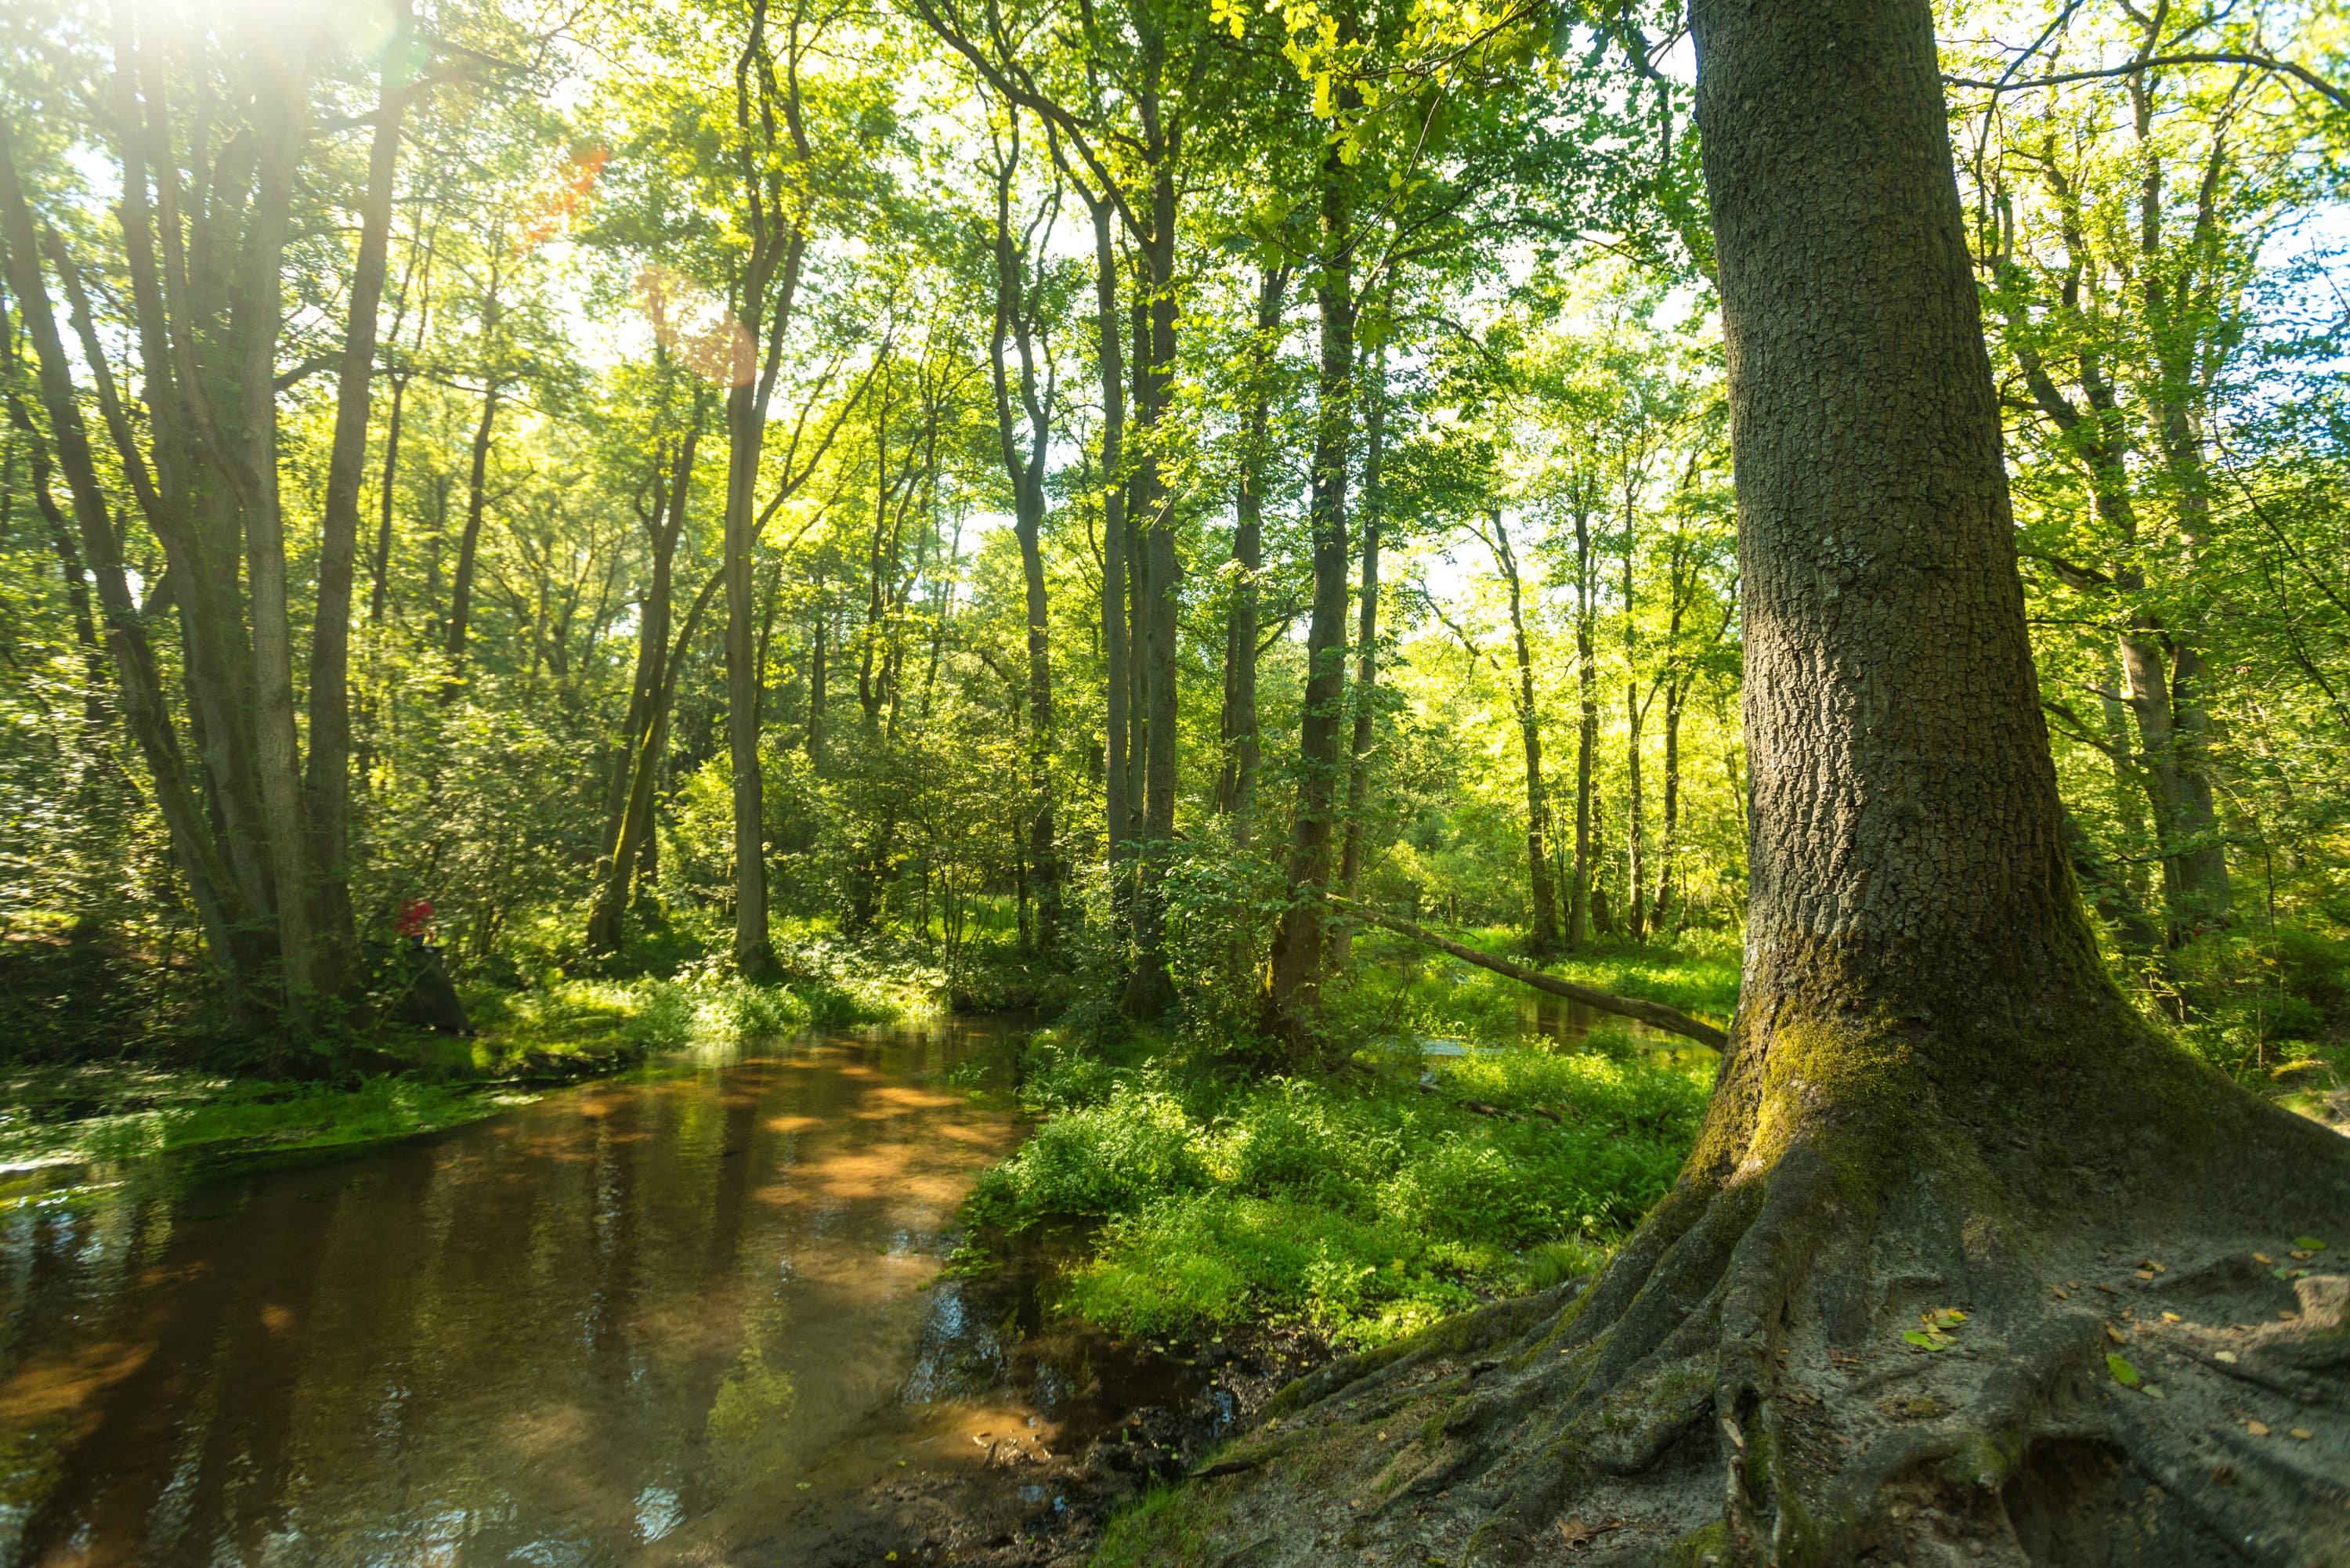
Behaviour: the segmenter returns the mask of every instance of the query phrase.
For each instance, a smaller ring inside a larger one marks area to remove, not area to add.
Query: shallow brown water
[[[0,1222],[0,1559],[11,1564],[608,1564],[814,1561],[797,1547],[884,1476],[976,1467],[990,1445],[1066,1446],[1109,1425],[1126,1391],[1091,1368],[1086,1345],[1041,1357],[1020,1333],[1034,1306],[1016,1292],[934,1282],[959,1202],[975,1172],[1017,1143],[1019,1125],[964,1090],[1006,1046],[1002,1029],[945,1021],[929,1027],[804,1037],[738,1061],[567,1092],[497,1118],[331,1165],[172,1190],[154,1181],[17,1210]]]

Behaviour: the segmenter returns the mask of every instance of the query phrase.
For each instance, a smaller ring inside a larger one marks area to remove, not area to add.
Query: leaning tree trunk
[[[1558,1562],[1596,1535],[1595,1561],[1736,1564],[2334,1563],[2350,1556],[2350,1495],[2339,1459],[2350,1439],[2350,1279],[2315,1273],[2350,1228],[2350,1144],[2230,1085],[2139,1021],[2102,971],[2071,871],[2026,633],[1994,399],[1952,177],[1929,9],[1923,0],[1698,1],[1692,19],[1732,406],[1753,772],[1752,889],[1741,1006],[1699,1141],[1672,1191],[1590,1284],[1504,1304],[1321,1372],[1279,1399],[1232,1461],[1268,1467],[1260,1496],[1205,1499],[1218,1518],[1280,1521],[1250,1563],[1356,1561],[1374,1542],[1452,1563]],[[1199,1513],[1167,1508],[1158,1528],[1197,1528]]]

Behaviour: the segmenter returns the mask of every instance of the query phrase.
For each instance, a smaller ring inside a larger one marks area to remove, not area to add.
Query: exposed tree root
[[[1752,1131],[1741,1161],[1709,1181],[1703,1160],[1589,1287],[1504,1304],[1316,1373],[1269,1407],[1274,1419],[1227,1455],[1262,1469],[1200,1484],[1186,1509],[1210,1514],[1222,1561],[1813,1564],[2350,1564],[2350,1281],[2335,1271],[2350,1244],[2350,1141],[2254,1103],[2149,1041],[2141,1060],[2152,1083],[2206,1095],[2199,1138],[2131,1124],[2144,1084],[2113,1093],[2116,1115],[2103,1125],[2003,1131],[1990,1118],[1901,1114],[1896,1142],[1921,1157],[1883,1165],[1886,1129],[1812,1126],[1759,1170]],[[1937,1320],[1947,1349],[1911,1344]]]

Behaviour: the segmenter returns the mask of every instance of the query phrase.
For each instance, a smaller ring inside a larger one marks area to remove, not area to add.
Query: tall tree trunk
[[[807,728],[806,748],[811,771],[820,769],[824,755],[824,724],[828,700],[827,639],[833,613],[829,602],[824,596],[822,581],[818,581],[816,608],[812,622]]]
[[[1138,377],[1139,411],[1147,433],[1136,469],[1138,517],[1144,524],[1141,551],[1144,614],[1139,628],[1147,725],[1140,864],[1135,903],[1135,962],[1125,996],[1126,1012],[1137,1017],[1156,1017],[1174,998],[1163,950],[1165,919],[1164,876],[1173,849],[1177,778],[1179,590],[1173,502],[1162,477],[1163,448],[1169,438],[1176,349],[1177,147],[1162,140],[1150,183],[1151,230],[1139,246],[1146,266],[1150,354]]]
[[[383,472],[380,496],[376,545],[370,559],[369,627],[380,626],[386,611],[394,538],[394,514],[397,476],[408,374],[396,370],[391,376],[391,397],[388,412]]]
[[[350,286],[323,507],[308,690],[307,812],[318,940],[317,981],[324,991],[339,992],[348,983],[358,955],[348,867],[350,779],[349,639],[351,607],[380,306],[389,257],[393,192],[401,124],[407,104],[409,5],[401,0],[394,11],[394,37],[384,57],[361,214],[360,234]]]
[[[1024,932],[1032,932],[1035,950],[1049,955],[1056,945],[1062,916],[1057,838],[1051,765],[1055,730],[1049,636],[1049,607],[1041,547],[1041,532],[1048,505],[1044,483],[1050,438],[1053,388],[1037,388],[1035,336],[1045,326],[1043,309],[1027,284],[1025,246],[1014,241],[1010,201],[1019,154],[1019,121],[1016,110],[1011,123],[1009,153],[1001,167],[996,190],[996,295],[991,362],[1001,459],[1014,496],[1014,533],[1022,556],[1026,626],[1030,836],[1024,885],[1034,887],[1036,909],[1033,929],[1024,918]],[[1016,380],[1006,358],[1007,347],[1016,347],[1019,363]],[[1024,452],[1014,424],[1023,416],[1027,429]]]
[[[1259,609],[1263,485],[1270,455],[1266,449],[1272,390],[1269,381],[1277,348],[1290,268],[1284,265],[1264,266],[1259,276],[1255,337],[1251,362],[1254,381],[1242,431],[1238,481],[1235,487],[1232,600],[1227,613],[1223,704],[1219,729],[1224,753],[1218,790],[1218,809],[1232,815],[1234,843],[1244,847],[1253,836],[1257,781],[1262,758],[1257,697]]]
[[[673,654],[670,648],[676,552],[684,530],[688,490],[701,431],[704,400],[697,389],[691,424],[678,443],[674,455],[657,468],[652,505],[646,519],[653,573],[639,611],[639,647],[629,722],[614,772],[619,787],[598,866],[601,875],[588,914],[588,944],[591,952],[615,953],[623,943],[627,907],[644,846],[651,842],[656,787],[670,703],[673,698],[678,666],[712,593],[708,587],[697,597]]]
[[[1376,723],[1380,551],[1383,517],[1381,487],[1386,421],[1386,345],[1383,339],[1376,351],[1367,385],[1360,390],[1366,400],[1362,504],[1358,510],[1361,541],[1354,683],[1349,694],[1352,716],[1344,834],[1338,877],[1343,895],[1351,899],[1358,889],[1369,792],[1369,758]],[[1329,937],[1331,966],[1341,969],[1351,960],[1352,924],[1342,923]]]
[[[1636,531],[1632,495],[1627,483],[1623,527],[1622,574],[1622,645],[1626,661],[1625,693],[1627,721],[1627,811],[1626,832],[1627,870],[1624,904],[1627,936],[1637,943],[1646,936],[1644,784],[1642,768],[1644,704],[1639,694],[1636,660],[1638,642],[1635,563]]]
[[[147,766],[175,860],[187,879],[212,959],[241,1012],[252,983],[234,933],[248,914],[196,795],[142,618],[130,593],[56,318],[39,268],[36,231],[14,161],[11,128],[0,118],[0,255],[9,290],[19,302],[33,348],[36,382],[60,467],[64,470],[85,560],[94,583],[124,720]],[[0,337],[13,330],[0,318]]]
[[[241,292],[233,319],[237,339],[244,504],[254,669],[255,770],[270,838],[279,965],[289,1024],[307,1032],[321,979],[296,730],[286,559],[278,462],[276,360],[282,309],[282,269],[294,183],[308,116],[305,63],[297,58],[279,63],[276,80],[256,96],[259,156],[254,201],[248,216]]]
[[[1665,931],[1673,887],[1677,846],[1680,778],[1679,735],[1686,685],[1678,674],[1669,679],[1665,690],[1662,805],[1657,849],[1653,899],[1648,919],[1648,930],[1660,936]]]
[[[1530,649],[1523,616],[1523,587],[1520,570],[1499,505],[1489,511],[1492,551],[1506,585],[1513,643],[1515,683],[1513,704],[1521,735],[1525,781],[1527,857],[1532,919],[1528,949],[1538,961],[1555,955],[1559,945],[1557,905],[1547,844],[1548,809],[1540,728]]]
[[[1127,616],[1128,536],[1124,443],[1126,382],[1113,203],[1107,195],[1081,191],[1090,213],[1095,243],[1097,349],[1102,400],[1099,494],[1102,515],[1102,572],[1098,610],[1104,658],[1106,758],[1104,771],[1105,846],[1118,949],[1121,951],[1129,930],[1123,864],[1128,857],[1128,820],[1131,811],[1128,777],[1130,653]]]
[[[454,701],[463,686],[481,533],[486,510],[488,461],[503,386],[495,368],[487,368],[487,383],[484,393],[481,412],[470,444],[465,516],[452,579],[444,650],[450,667],[439,696],[444,704]],[[494,296],[484,318],[494,323],[496,312]]]
[[[1576,677],[1578,717],[1574,860],[1566,933],[1569,946],[1583,946],[1590,933],[1595,846],[1593,837],[1593,776],[1597,732],[1597,710],[1595,660],[1596,567],[1590,531],[1591,498],[1586,491],[1575,497]]]
[[[1264,1011],[1268,1029],[1298,1037],[1318,1000],[1323,967],[1333,827],[1339,794],[1348,554],[1347,501],[1355,390],[1351,218],[1347,171],[1334,145],[1322,167],[1321,232],[1315,282],[1320,348],[1310,505],[1314,587],[1306,649],[1307,670],[1300,717],[1300,764],[1285,872],[1290,892],[1274,937],[1267,969]]]

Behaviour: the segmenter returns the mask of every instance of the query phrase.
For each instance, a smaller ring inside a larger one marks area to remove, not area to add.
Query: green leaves
[[[2132,1362],[2117,1353],[2108,1352],[2105,1359],[2114,1380],[2126,1387],[2137,1388],[2140,1384],[2140,1375]]]
[[[1949,1349],[1955,1343],[1950,1334],[1967,1321],[1967,1314],[1958,1309],[1937,1308],[1919,1314],[1923,1328],[1905,1331],[1902,1336],[1905,1341],[1925,1350],[1938,1352]]]

